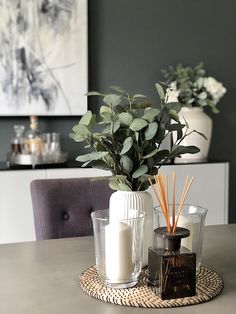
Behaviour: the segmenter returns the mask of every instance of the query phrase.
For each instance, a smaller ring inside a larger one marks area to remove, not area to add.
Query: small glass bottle
[[[162,300],[175,298],[179,298],[193,296],[196,294],[196,254],[184,248],[181,248],[181,238],[189,237],[190,233],[188,229],[177,227],[175,233],[169,233],[166,227],[161,227],[154,230],[155,236],[162,240],[162,247],[153,247],[149,248],[148,257],[148,285],[155,287],[157,292]]]
[[[26,135],[24,146],[25,153],[26,153],[38,156],[42,155],[43,147],[43,141],[41,133],[38,129],[38,118],[35,116],[30,116],[30,128]]]
[[[22,153],[23,143],[24,141],[23,134],[25,127],[22,125],[14,125],[14,129],[15,135],[11,140],[11,154],[13,155],[17,155]]]

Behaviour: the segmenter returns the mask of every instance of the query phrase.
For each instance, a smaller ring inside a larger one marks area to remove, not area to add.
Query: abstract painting
[[[87,98],[84,94],[87,92],[88,72],[87,33],[87,0],[0,0],[0,116],[52,115],[82,115],[87,109]]]

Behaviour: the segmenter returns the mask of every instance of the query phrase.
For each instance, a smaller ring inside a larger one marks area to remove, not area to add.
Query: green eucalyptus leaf
[[[87,126],[89,125],[91,120],[93,116],[93,115],[91,111],[87,111],[81,118],[79,122],[79,125],[87,125]]]
[[[122,88],[121,87],[116,85],[113,85],[109,87],[111,88],[111,89],[121,94],[127,94],[127,91]]]
[[[97,120],[95,119],[97,118],[96,115],[97,114],[93,114],[88,126],[90,129],[91,131],[92,129],[96,123]]]
[[[90,166],[91,164],[92,168],[100,169],[108,171],[112,170],[110,168],[105,161],[101,160],[92,160],[94,161],[90,161]]]
[[[178,123],[172,123],[174,124],[170,124],[167,129],[168,129],[168,131],[172,132],[175,131],[179,131],[177,130],[182,129],[186,126],[184,124]]]
[[[210,107],[212,108],[212,112],[216,114],[218,114],[220,112],[218,108],[215,106]]]
[[[148,124],[149,123],[145,120],[141,118],[135,118],[132,123],[131,122],[130,129],[133,131],[139,131],[146,127]]]
[[[102,158],[108,155],[110,153],[106,152],[93,152],[91,153],[79,156],[76,159],[77,161],[84,162],[95,160],[101,159]]]
[[[110,125],[109,125],[111,129],[111,126],[113,123],[113,129],[112,130],[114,134],[120,127],[120,122],[117,120],[111,123],[111,125]]]
[[[92,162],[90,161],[88,161],[84,163],[80,166],[83,168],[88,167],[86,166]]]
[[[148,169],[147,165],[141,165],[132,175],[133,178],[137,178],[142,176],[143,175],[148,172]]]
[[[118,186],[120,191],[132,191],[130,187],[124,183],[120,182],[119,181]]]
[[[123,113],[120,113],[118,117],[121,124],[122,125],[126,126],[130,126],[133,121],[133,117],[130,113],[126,112],[121,112]]]
[[[196,81],[199,91],[203,86],[204,80],[202,77],[198,79],[197,82]]]
[[[192,104],[195,100],[195,98],[192,98],[187,100],[187,104]]]
[[[73,132],[82,138],[87,138],[91,133],[91,132],[87,126],[87,125],[82,124],[78,124],[76,125],[72,128],[72,130]]]
[[[155,108],[151,108],[151,109],[145,111],[145,113],[143,117],[143,119],[147,120],[148,122],[152,122],[154,119],[160,112],[160,110]]]
[[[147,182],[143,182],[140,187],[139,189],[140,191],[144,191],[148,189],[150,184],[149,185],[149,181],[145,181]]]
[[[170,110],[175,110],[178,114],[182,108],[181,104],[177,102],[170,102],[166,104],[165,105],[165,109],[167,113],[168,114]]]
[[[206,92],[203,92],[199,93],[197,97],[200,99],[205,100],[207,97],[207,93]]]
[[[162,123],[160,123],[158,127],[156,139],[157,143],[161,143],[165,135],[165,125]]]
[[[101,140],[101,139],[103,136],[101,133],[95,132],[92,134],[93,139],[96,140]]]
[[[155,136],[157,132],[158,126],[157,122],[153,122],[149,123],[147,128],[146,129],[144,135],[145,133],[145,140],[150,140]]]
[[[130,173],[132,171],[133,167],[133,161],[126,155],[122,155],[122,158],[121,156],[120,162],[122,166],[127,173]]]
[[[101,114],[101,116],[103,120],[103,122],[108,123],[110,123],[112,121],[111,114],[107,112],[105,112]]]
[[[86,139],[85,138],[78,134],[74,133],[70,133],[69,136],[69,137],[75,141],[76,142],[82,142]]]
[[[101,115],[105,112],[111,113],[111,108],[107,106],[101,106],[100,109],[100,113]]]
[[[102,128],[102,133],[103,135],[107,134],[111,134],[111,124],[108,124],[103,130]]]
[[[147,159],[151,157],[152,157],[157,154],[158,150],[159,149],[154,149],[153,151],[146,155],[141,158],[143,159]]]
[[[153,166],[154,168],[155,162],[155,161],[153,157],[149,157],[146,162],[149,169],[150,170],[152,170]]]
[[[191,154],[194,154],[199,152],[201,150],[195,146],[186,146],[178,145],[180,146],[176,146],[173,151],[169,154],[169,158],[180,157],[182,157],[180,156],[187,153]]]
[[[144,109],[144,113],[148,112],[149,110],[153,109],[151,106],[150,104],[150,106]]]
[[[108,105],[114,107],[120,104],[122,99],[123,98],[119,95],[113,94],[109,94],[107,95],[103,98],[103,102]]]
[[[139,176],[139,181],[142,182],[147,182],[149,177],[149,175],[146,174],[142,175],[140,178]]]
[[[117,130],[118,130],[120,126],[120,122],[119,121],[115,121],[115,122],[112,122],[108,124],[102,131],[102,134],[112,134],[112,130],[114,134]],[[112,123],[113,123],[113,130],[112,127]]]
[[[91,111],[87,111],[82,117],[79,122],[79,125],[85,125],[91,130],[95,124],[96,122],[96,114],[92,114],[92,112]]]
[[[111,122],[112,118],[111,117],[111,108],[106,106],[101,106],[100,109],[100,115],[105,122]]]
[[[104,106],[104,105],[100,107],[100,115],[104,114],[102,113],[107,113],[111,114],[111,108],[107,106]]]
[[[208,104],[206,99],[198,99],[197,102],[199,106],[204,107],[208,105],[206,104]]]
[[[117,179],[113,177],[109,178],[109,187],[113,190],[119,190],[119,183]]]
[[[162,86],[158,83],[156,83],[155,86],[159,95],[160,99],[163,100],[165,99],[165,93]]]
[[[146,96],[142,94],[136,94],[132,97],[135,98],[146,98]]]
[[[116,133],[115,140],[116,143],[123,143],[124,141],[129,135],[130,134],[129,129],[124,128],[121,126],[117,131]]]
[[[116,175],[115,177],[119,180],[123,181],[124,183],[126,181],[127,177],[126,175]]]
[[[121,152],[120,153],[121,155],[125,154],[129,151],[133,144],[133,140],[132,137],[127,137],[129,138],[126,138],[123,144],[123,147]]]
[[[169,151],[167,150],[160,150],[155,156],[155,164],[160,162],[163,161],[167,156],[169,159]]]
[[[168,114],[170,118],[176,121],[177,122],[179,122],[179,117],[177,113],[174,109],[170,109],[172,110],[169,110]]]

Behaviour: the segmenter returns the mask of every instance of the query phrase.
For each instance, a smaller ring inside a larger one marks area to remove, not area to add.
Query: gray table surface
[[[172,313],[180,313],[236,314],[236,225],[208,226],[205,231],[203,254],[203,264],[208,267],[218,272],[223,278],[225,285],[223,292],[217,297],[209,302],[197,305],[172,309],[141,309],[115,305],[103,302],[92,298],[85,294],[80,288],[77,280],[80,273],[88,267],[94,264],[94,256],[93,237],[51,240],[34,242],[11,244],[4,244],[0,245],[0,314],[73,314],[100,313],[105,314],[134,313],[163,313],[167,314]]]

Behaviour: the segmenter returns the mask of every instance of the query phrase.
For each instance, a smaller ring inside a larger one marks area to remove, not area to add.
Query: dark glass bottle
[[[191,234],[188,229],[177,227],[174,234],[168,232],[166,227],[161,227],[154,230],[155,236],[162,239],[162,247],[160,248],[153,247],[149,248],[148,261],[148,285],[155,287],[155,290],[163,300],[167,299],[178,298],[193,296],[196,294],[196,254],[189,251],[189,250],[181,248],[181,238],[187,237]]]
[[[11,154],[13,155],[17,155],[22,153],[23,144],[24,138],[23,139],[23,134],[25,127],[22,125],[14,125],[15,136],[11,139]]]

